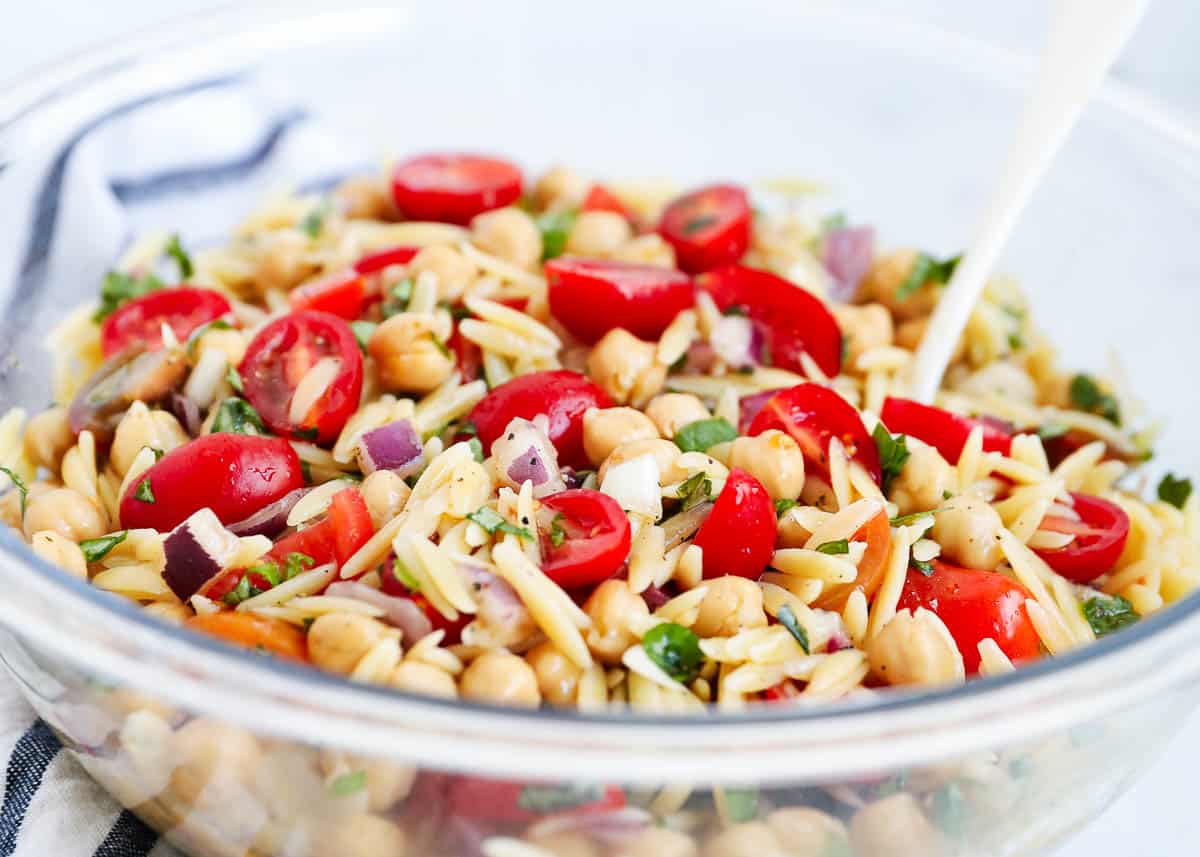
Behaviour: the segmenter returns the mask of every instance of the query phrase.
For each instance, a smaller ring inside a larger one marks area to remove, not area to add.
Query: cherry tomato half
[[[746,471],[733,468],[709,515],[697,532],[693,542],[703,550],[703,577],[709,578],[727,575],[756,579],[765,569],[773,554],[776,537],[776,516],[773,502],[763,485]]]
[[[375,532],[367,505],[358,489],[350,487],[342,490],[333,497],[326,518],[279,540],[267,555],[281,565],[285,563],[289,554],[296,552],[309,556],[317,567],[334,561],[340,567],[364,545]]]
[[[555,791],[553,786],[542,787],[537,784],[459,776],[448,782],[446,796],[451,814],[456,817],[491,822],[525,823],[550,816],[565,816],[619,809],[626,804],[623,790],[615,786],[607,786],[597,792],[596,798],[564,809],[538,809],[539,802],[530,795],[538,791]]]
[[[541,413],[549,418],[549,438],[558,451],[559,465],[588,470],[592,466],[583,449],[582,432],[583,413],[590,408],[612,407],[611,399],[603,390],[584,376],[568,370],[553,370],[525,374],[505,383],[490,392],[470,413],[469,419],[474,425],[485,451],[490,452],[491,445],[501,434],[513,418],[519,417],[530,420]]]
[[[156,290],[126,302],[106,318],[101,327],[101,346],[104,356],[108,358],[132,345],[139,344],[151,351],[162,346],[162,326],[166,323],[180,342],[185,341],[199,326],[231,314],[231,305],[223,295],[209,289],[181,286],[182,287]]]
[[[495,158],[466,154],[431,154],[413,158],[396,165],[392,178],[393,197],[399,211],[408,219],[440,221],[465,225],[479,213],[513,204],[521,195],[522,175],[518,167],[509,162]]]
[[[550,579],[566,590],[599,584],[616,574],[625,562],[631,544],[631,531],[628,519],[617,502],[601,492],[587,489],[574,489],[560,492],[543,498],[541,503],[556,516],[550,532],[542,534],[543,570]]]
[[[727,184],[716,184],[692,191],[671,202],[663,212],[658,229],[659,234],[674,247],[678,266],[689,273],[698,273],[736,262],[745,254],[750,242],[752,211],[744,187]]]
[[[694,305],[691,279],[681,272],[671,268],[608,260],[561,257],[545,263],[551,313],[575,336],[589,344],[595,342],[611,329],[621,327],[643,340],[657,340],[678,313]]]
[[[1056,549],[1039,549],[1035,551],[1055,572],[1077,583],[1087,583],[1111,570],[1123,552],[1130,531],[1130,521],[1125,511],[1115,504],[1099,497],[1071,492],[1075,511],[1081,517],[1079,521],[1059,516],[1045,516],[1040,528],[1054,532],[1075,534],[1075,540],[1064,547]]]
[[[813,603],[814,607],[841,612],[852,591],[861,590],[870,603],[881,584],[891,553],[891,529],[886,511],[881,512],[869,520],[854,533],[850,540],[866,542],[867,547],[858,566],[858,573],[853,583],[826,584],[817,599]]]
[[[361,257],[353,266],[355,271],[360,274],[369,274],[376,273],[394,265],[406,264],[414,258],[421,248],[413,246],[397,246],[375,252]]]
[[[987,418],[970,418],[904,398],[888,397],[885,401],[880,418],[891,433],[912,436],[936,448],[950,464],[957,463],[970,434],[976,426],[983,428],[983,449],[1008,455],[1011,451],[1013,433],[1001,421]]]
[[[696,286],[707,291],[722,312],[734,307],[740,307],[761,334],[767,356],[766,363],[804,374],[801,353],[807,353],[825,375],[835,377],[841,370],[842,335],[835,319],[821,300],[793,283],[770,272],[738,265],[731,265],[696,276]]]
[[[292,311],[303,311],[310,310],[328,313],[347,320],[356,320],[362,315],[366,297],[366,286],[364,276],[351,270],[330,275],[317,281],[304,284],[289,293],[289,303]]]
[[[1035,659],[1040,653],[1040,640],[1025,607],[1025,601],[1033,596],[1024,586],[999,573],[958,567],[935,560],[933,573],[928,576],[915,569],[909,569],[898,607],[915,611],[922,607],[936,614],[946,626],[958,646],[967,674],[978,673],[980,661],[977,645],[984,639],[991,637],[1013,662]]]
[[[815,471],[825,477],[829,475],[828,454],[830,439],[836,437],[841,441],[848,455],[864,467],[877,483],[881,482],[881,471],[877,447],[865,428],[857,411],[832,389],[814,384],[801,384],[781,391],[767,401],[750,425],[748,434],[754,437],[770,429],[778,429],[792,436]]]
[[[333,442],[359,404],[363,381],[363,358],[354,333],[345,321],[331,314],[309,310],[291,313],[266,325],[252,340],[238,369],[243,382],[246,397],[258,412],[264,423],[274,432],[320,443]],[[301,421],[293,423],[289,414],[293,395],[308,371],[325,357],[337,361],[336,373]]]
[[[127,528],[153,528],[163,532],[169,531],[201,508],[209,507],[223,523],[237,522],[304,485],[299,457],[285,439],[217,432],[200,437],[168,453],[141,476],[131,483],[121,501],[120,514],[122,525]]]
[[[632,223],[636,220],[634,216],[619,198],[602,185],[594,183],[578,208],[581,212],[594,211],[605,211],[618,214]]]

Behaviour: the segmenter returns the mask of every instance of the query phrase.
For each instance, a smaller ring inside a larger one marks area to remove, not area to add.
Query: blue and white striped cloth
[[[48,282],[99,282],[99,275],[134,237],[147,231],[178,231],[190,247],[215,242],[266,193],[292,187],[315,191],[368,162],[365,152],[325,132],[303,109],[258,90],[252,77],[238,75],[144,96],[89,119],[56,150],[21,153],[21,164],[0,165],[0,229],[13,240],[0,241],[0,308],[20,305],[19,295],[38,293]],[[0,819],[0,857],[172,857],[179,854],[93,782],[25,703],[11,679],[0,671],[0,758],[6,759]]]

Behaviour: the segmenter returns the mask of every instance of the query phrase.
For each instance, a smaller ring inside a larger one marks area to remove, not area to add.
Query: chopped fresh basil
[[[795,639],[806,654],[811,654],[810,643],[806,630],[801,624],[790,606],[784,603],[778,610],[776,617]]]
[[[281,581],[280,569],[275,562],[268,560],[247,568],[246,575],[254,574],[261,577],[267,581],[271,587],[277,586]]]
[[[398,282],[388,291],[382,306],[384,318],[389,318],[406,310],[411,300],[414,286],[413,279],[405,277]]]
[[[332,211],[332,202],[327,199],[322,199],[314,208],[310,210],[300,222],[298,228],[312,239],[317,239],[323,231],[326,219]]]
[[[729,823],[740,823],[752,821],[758,816],[759,792],[757,788],[737,788],[727,787],[722,789],[726,816]]]
[[[156,503],[156,499],[149,478],[144,478],[138,486],[134,495],[136,500],[152,504]]]
[[[565,784],[563,785],[527,785],[521,788],[517,800],[518,807],[529,812],[538,813],[547,813],[560,812],[603,801],[605,791],[601,786],[592,784]]]
[[[919,253],[908,275],[896,290],[895,295],[896,300],[903,301],[907,299],[927,283],[944,284],[949,281],[961,258],[961,254],[940,261],[926,253]]]
[[[797,505],[797,501],[789,498],[782,498],[775,501],[774,505],[777,518],[781,518],[786,513]]]
[[[475,461],[481,463],[484,461],[485,457],[482,443],[478,437],[473,436],[468,439],[468,445],[472,452]]]
[[[681,483],[675,495],[682,501],[682,510],[686,511],[701,503],[706,502],[712,498],[712,481],[704,471],[700,471]]]
[[[225,380],[234,391],[240,395],[244,393],[243,383],[240,374],[234,366],[228,366],[225,375]]]
[[[217,414],[212,424],[212,433],[234,433],[250,435],[266,435],[267,431],[259,415],[250,403],[243,399],[235,397],[231,397],[223,400],[218,406]]]
[[[284,580],[290,580],[307,569],[312,567],[316,564],[314,558],[302,552],[289,552],[285,560]]]
[[[1069,389],[1069,395],[1072,403],[1080,410],[1098,415],[1117,425],[1121,424],[1119,404],[1114,396],[1104,391],[1095,380],[1089,375],[1081,373],[1074,376],[1071,381]]]
[[[123,530],[106,536],[80,541],[79,546],[83,553],[86,562],[91,563],[99,561],[109,554],[115,547],[125,541],[127,537],[127,531]]]
[[[573,227],[577,217],[577,211],[570,209],[560,211],[548,212],[538,217],[536,223],[542,238],[542,261],[552,259],[563,254],[570,232]]]
[[[926,517],[931,516],[943,510],[941,509],[934,509],[891,518],[889,521],[890,526],[894,527],[905,526],[913,523]]]
[[[449,358],[452,356],[451,351],[446,344],[437,337],[433,332],[429,332],[428,336],[438,350],[444,357]]]
[[[1104,596],[1098,595],[1087,599],[1082,606],[1083,614],[1097,637],[1101,637],[1137,622],[1140,618],[1129,601],[1120,596]]]
[[[1170,473],[1166,473],[1157,486],[1157,495],[1160,500],[1176,507],[1182,509],[1191,495],[1193,488],[1192,481],[1188,478],[1179,478]]]
[[[301,467],[302,477],[306,485],[312,485],[314,481],[310,463],[301,459],[300,465]]]
[[[403,586],[411,592],[419,592],[421,587],[419,582],[411,573],[404,564],[397,559],[392,562],[392,573],[395,579],[399,581]]]
[[[164,287],[163,282],[150,272],[140,278],[120,271],[109,271],[104,277],[101,286],[99,306],[93,315],[93,322],[100,323],[123,303]]]
[[[28,486],[20,476],[13,470],[5,466],[0,466],[0,472],[7,476],[10,481],[19,494],[19,507],[22,520],[23,520],[28,503]]]
[[[675,443],[683,452],[698,451],[703,452],[715,445],[736,439],[738,435],[736,429],[725,419],[717,417],[692,422],[682,427],[673,439]]]
[[[1038,428],[1037,434],[1043,441],[1055,439],[1065,435],[1071,430],[1067,426],[1057,423],[1052,422],[1044,424]]]
[[[553,546],[557,548],[562,546],[566,539],[566,533],[560,523],[564,516],[560,513],[555,515],[551,523],[549,534],[549,538]]]
[[[642,640],[643,648],[652,661],[673,679],[686,684],[696,677],[705,658],[700,648],[698,636],[692,630],[675,623],[667,622],[655,626],[646,633]]]
[[[1024,349],[1026,344],[1021,332],[1010,332],[1007,338],[1007,342],[1011,350],[1015,351]]]
[[[490,534],[498,532],[511,534],[523,539],[532,540],[532,533],[527,529],[518,527],[508,521],[495,511],[485,506],[467,515],[467,518],[482,527]]]
[[[831,555],[843,555],[849,553],[849,543],[847,539],[841,539],[823,543],[817,546],[816,550],[821,553]]]
[[[329,788],[330,794],[335,797],[345,797],[356,793],[366,788],[368,780],[367,772],[362,770],[343,774],[330,781]]]
[[[932,576],[934,569],[932,562],[919,560],[912,558],[910,561],[910,566],[926,577]]]
[[[363,320],[351,321],[350,326],[361,350],[366,354],[371,337],[379,324]]]
[[[892,482],[901,472],[905,463],[909,458],[911,454],[907,447],[907,439],[905,435],[891,435],[881,423],[877,423],[872,433],[872,437],[878,450],[883,478],[882,483],[882,489],[886,494]]]
[[[165,456],[165,451],[159,448],[155,447],[142,447],[146,449],[150,449],[153,454],[155,458],[155,462],[160,460]]]
[[[163,251],[174,260],[178,267],[181,280],[185,280],[194,274],[194,266],[190,257],[181,244],[180,236],[176,233],[171,235]]]
[[[478,434],[478,430],[473,421],[467,420],[461,423],[458,428],[458,434],[471,437],[476,437]]]
[[[261,594],[262,590],[252,584],[248,573],[243,575],[235,587],[227,593],[222,599],[224,603],[231,606],[235,606],[248,599],[256,595]]]

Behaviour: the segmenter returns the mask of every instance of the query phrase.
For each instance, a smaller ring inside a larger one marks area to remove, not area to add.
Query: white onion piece
[[[538,498],[566,489],[559,469],[556,450],[543,429],[531,421],[515,417],[508,425],[502,435],[493,443],[492,450],[498,474],[503,482],[517,491],[526,480],[533,484],[533,497]]]
[[[163,545],[165,560],[163,579],[179,599],[185,602],[211,579],[223,571],[240,552],[241,543],[238,537],[224,527],[211,509],[205,507],[194,513],[167,536]]]
[[[634,513],[655,521],[662,517],[662,501],[658,467],[653,455],[648,454],[609,466],[599,490],[616,500],[623,510]]]

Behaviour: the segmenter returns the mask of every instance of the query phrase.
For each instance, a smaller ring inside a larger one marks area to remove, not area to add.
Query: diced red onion
[[[739,431],[745,433],[754,419],[772,397],[781,390],[775,389],[741,397],[739,404]]]
[[[324,594],[336,597],[342,597],[362,601],[377,607],[385,611],[382,620],[401,630],[404,643],[410,645],[432,632],[433,628],[429,619],[421,608],[411,599],[393,596],[358,581],[338,581],[328,586]]]
[[[199,406],[194,400],[183,394],[175,392],[171,394],[169,401],[172,413],[179,421],[187,433],[194,438],[200,435],[203,421]]]
[[[715,352],[728,367],[734,369],[751,368],[759,363],[762,349],[762,336],[754,324],[745,316],[722,316],[709,339]]]
[[[840,227],[830,231],[825,235],[822,259],[823,264],[834,280],[834,287],[830,296],[839,301],[850,301],[856,294],[860,281],[869,269],[873,258],[875,233],[873,227]]]
[[[459,559],[458,568],[464,573],[478,605],[475,621],[494,644],[508,647],[516,646],[538,632],[538,627],[524,604],[509,584],[477,562]]]
[[[544,431],[531,421],[515,417],[505,429],[504,433],[493,443],[492,452],[498,473],[513,490],[519,490],[525,481],[532,482],[534,497],[539,498],[564,489],[565,485],[559,470],[556,450]]]
[[[832,654],[853,647],[853,642],[844,631],[839,630],[832,635],[826,643],[826,652]]]
[[[409,419],[401,419],[364,433],[357,442],[358,459],[364,473],[368,475],[380,470],[390,470],[404,478],[420,470],[424,463],[423,448],[419,436]]]
[[[526,481],[532,482],[534,486],[541,485],[550,478],[546,465],[542,460],[536,447],[531,445],[527,450],[516,458],[507,469],[507,476],[518,485]]]
[[[262,535],[273,538],[286,529],[288,515],[297,502],[312,489],[308,488],[298,488],[242,520],[226,526],[229,531],[240,537]]]
[[[651,585],[641,593],[642,597],[648,608],[652,611],[656,610],[671,599],[669,594],[657,586]]]

